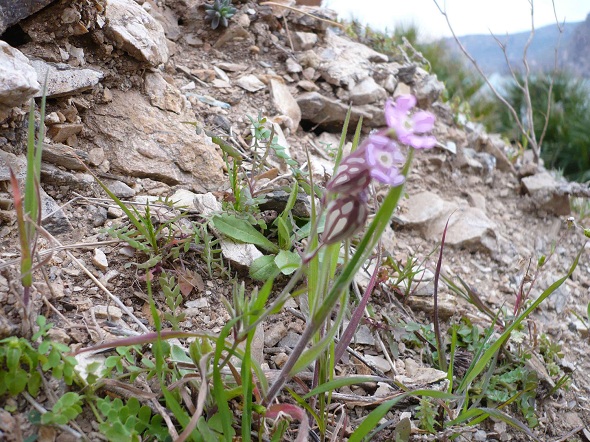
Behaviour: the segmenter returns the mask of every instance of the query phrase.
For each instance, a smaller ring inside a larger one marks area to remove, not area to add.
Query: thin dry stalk
[[[551,96],[555,75],[557,68],[559,44],[563,33],[563,27],[557,19],[554,0],[551,1],[559,33],[559,38],[555,49],[554,66],[548,93],[548,102],[541,136],[537,139],[534,128],[533,109],[529,85],[530,75],[530,67],[528,63],[527,53],[535,35],[534,18],[534,0],[529,0],[531,16],[531,30],[523,51],[522,60],[524,71],[522,82],[518,80],[518,75],[509,60],[506,47],[494,34],[490,32],[502,51],[511,75],[517,87],[523,94],[525,105],[525,119],[520,114],[498,91],[473,57],[462,44],[457,36],[451,23],[445,7],[440,5],[438,0],[433,0],[439,12],[443,15],[454,40],[461,51],[474,67],[498,100],[506,107],[513,118],[520,132],[532,150],[535,162],[539,162],[542,143],[548,126],[551,107]]]

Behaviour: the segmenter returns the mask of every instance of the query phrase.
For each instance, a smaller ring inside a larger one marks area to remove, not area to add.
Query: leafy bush
[[[548,167],[561,170],[566,178],[581,182],[590,180],[590,134],[587,129],[590,125],[590,96],[588,86],[580,79],[566,72],[559,72],[554,78],[551,86],[551,74],[543,74],[529,78],[529,84],[536,134],[539,140],[542,134],[548,106],[548,100],[551,87],[550,109],[547,127],[543,140],[541,154]],[[509,87],[507,93],[507,99],[516,109],[524,114],[526,104],[522,91],[513,82]],[[518,140],[518,132],[513,121],[506,110],[502,109],[501,118],[503,132],[510,135]]]

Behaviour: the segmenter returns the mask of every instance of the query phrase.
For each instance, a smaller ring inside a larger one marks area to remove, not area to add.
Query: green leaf
[[[367,416],[354,432],[349,439],[349,442],[361,442],[367,434],[379,425],[379,421],[387,414],[392,407],[406,397],[410,396],[431,397],[446,400],[451,400],[459,398],[451,394],[433,390],[416,390],[414,391],[409,391],[401,394],[395,398],[387,401],[380,405]]]
[[[287,275],[291,274],[297,270],[302,264],[301,258],[298,253],[284,250],[281,250],[278,254],[274,259],[274,262],[278,268],[283,274]]]
[[[289,213],[293,208],[295,205],[299,191],[299,185],[297,181],[294,181],[294,184],[288,200],[285,208],[280,217],[283,218],[283,217],[287,217]]]
[[[245,243],[253,244],[273,253],[277,253],[279,248],[258,231],[249,223],[247,221],[239,219],[231,215],[224,214],[214,216],[212,220],[214,227],[227,237]]]
[[[399,422],[394,431],[394,442],[408,442],[410,438],[411,434],[411,424],[409,418],[406,417]]]
[[[291,240],[291,230],[288,224],[283,217],[276,218],[278,230],[279,246],[284,250],[290,250],[292,245]]]
[[[36,372],[31,373],[27,386],[27,391],[34,397],[36,397],[40,389],[41,384],[42,382],[42,378],[39,372],[34,371]]]
[[[333,391],[339,388],[346,386],[363,383],[364,382],[373,382],[375,381],[374,377],[360,376],[352,376],[350,377],[342,378],[323,383],[308,393],[303,396],[303,399],[307,399],[316,395],[330,391]]]
[[[459,386],[458,391],[465,391],[473,381],[485,368],[488,363],[504,343],[510,336],[514,329],[518,327],[520,323],[530,315],[540,304],[569,278],[577,266],[581,255],[585,249],[583,247],[574,260],[567,274],[563,277],[555,282],[549,287],[522,313],[510,324],[500,336],[485,352],[477,362],[470,369],[467,373]]]
[[[274,278],[275,276],[281,272],[275,262],[275,256],[271,255],[266,255],[256,259],[250,267],[249,272],[250,277],[256,280],[263,281]]]
[[[16,342],[15,344],[8,347],[6,351],[6,365],[8,369],[11,373],[16,371],[19,366],[20,359],[22,354],[22,351],[20,347]]]
[[[11,378],[9,382],[7,382],[8,391],[9,391],[11,395],[16,395],[22,392],[25,388],[27,384],[28,380],[28,376],[27,372],[19,368],[17,368],[15,372],[10,373]]]

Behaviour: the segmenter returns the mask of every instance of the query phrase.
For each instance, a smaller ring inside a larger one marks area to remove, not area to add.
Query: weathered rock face
[[[301,120],[301,115],[302,113],[297,103],[291,94],[288,87],[282,82],[272,79],[270,82],[270,90],[274,106],[280,113],[288,117],[290,120],[288,126],[292,131],[296,130]]]
[[[169,54],[164,30],[160,23],[136,3],[131,0],[107,0],[105,15],[106,21],[105,34],[112,39],[116,46],[122,49],[138,60],[156,66],[167,61]]]
[[[526,177],[522,179],[522,183],[526,191],[533,199],[534,204],[536,208],[543,210],[556,215],[569,215],[571,211],[570,207],[569,196],[565,194],[561,194],[558,190],[558,183],[554,177],[548,172],[543,172],[538,174]]]
[[[439,195],[429,191],[425,191],[410,196],[409,200],[402,202],[402,212],[394,218],[395,222],[401,225],[421,230],[424,236],[433,240],[440,240],[448,221],[448,228],[446,234],[446,244],[453,247],[464,248],[471,250],[482,250],[490,252],[495,252],[497,248],[495,237],[496,224],[490,219],[482,208],[458,206],[455,202],[443,200]]]
[[[0,112],[21,104],[40,91],[40,86],[37,80],[37,74],[27,58],[19,51],[11,47],[3,41],[0,41]]]
[[[43,83],[47,77],[47,85],[46,96],[50,98],[73,95],[89,89],[96,85],[103,78],[103,74],[97,70],[89,69],[81,69],[75,68],[63,63],[48,63],[42,60],[32,60],[31,63],[37,74],[37,78]],[[41,90],[34,96],[39,97],[43,94]]]
[[[179,115],[161,110],[150,105],[147,99],[137,92],[125,92],[113,91],[113,102],[99,107],[84,121],[96,135],[92,141],[87,143],[87,150],[98,147],[104,150],[111,169],[129,176],[150,178],[171,185],[182,184],[186,187],[199,192],[217,190],[223,182],[223,161],[212,144],[208,145],[203,138],[196,135],[192,126],[182,123],[186,121],[192,121],[193,117],[183,114]]]
[[[384,88],[378,85],[372,77],[368,77],[353,87],[350,93],[350,99],[353,104],[360,105],[368,104],[377,102],[386,98],[387,94]]]
[[[55,0],[0,0],[0,34],[4,33],[6,29],[38,11],[53,2]]]
[[[308,121],[329,130],[336,132],[341,129],[346,117],[349,107],[342,101],[324,96],[317,92],[308,92],[302,94],[297,97],[297,103],[301,111],[301,116],[302,120]],[[361,117],[364,118],[364,126],[369,127],[379,127],[384,125],[383,109],[368,105],[363,106],[352,106],[352,109],[349,129],[353,130]]]
[[[178,89],[169,84],[159,73],[147,73],[145,77],[144,87],[152,105],[157,107],[160,109],[174,112],[180,114],[184,108],[184,99]]]
[[[329,83],[336,86],[344,86],[351,88],[357,83],[368,77],[371,71],[371,63],[388,62],[388,57],[373,50],[363,45],[350,41],[338,36],[330,31],[326,31],[326,47],[319,52],[322,62],[320,69],[322,77]]]

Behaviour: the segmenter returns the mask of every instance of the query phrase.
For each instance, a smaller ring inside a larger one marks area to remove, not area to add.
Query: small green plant
[[[214,0],[213,4],[205,5],[206,20],[211,22],[211,27],[213,30],[217,29],[220,24],[225,27],[229,25],[228,20],[236,13],[236,8],[232,4],[232,0]]]
[[[82,411],[82,402],[84,397],[74,392],[67,392],[57,400],[52,409],[41,416],[41,423],[44,425],[64,425],[77,417]]]
[[[181,306],[183,302],[183,298],[180,292],[180,285],[176,283],[174,276],[168,276],[166,272],[162,272],[159,281],[165,297],[165,301],[168,311],[164,313],[164,319],[171,323],[173,330],[180,330],[180,323],[185,319],[186,315],[181,310]]]
[[[144,438],[153,438],[152,440],[164,441],[169,440],[169,435],[168,430],[161,415],[153,415],[152,410],[146,405],[141,405],[138,399],[132,397],[125,403],[119,398],[113,399],[108,397],[96,400],[98,409],[104,417],[104,421],[99,424],[99,430],[110,442],[121,442],[147,440]]]
[[[436,433],[435,425],[437,427],[436,417],[437,411],[430,398],[425,397],[420,399],[420,404],[416,408],[416,416],[420,423],[421,428],[431,433]]]
[[[47,339],[47,331],[51,328],[51,324],[47,324],[44,316],[37,316],[37,323],[39,331],[32,336],[32,341],[14,336],[6,338],[0,341],[0,397],[7,393],[15,396],[26,390],[30,395],[37,396],[42,382],[41,373],[49,373],[55,378],[63,381],[68,385],[72,385],[76,376],[74,368],[76,364],[75,358],[66,355],[71,351],[68,346]],[[39,339],[43,339],[36,349],[31,343]]]
[[[105,230],[108,234],[127,243],[138,251],[146,255],[147,259],[142,263],[136,266],[141,269],[149,269],[179,257],[181,252],[187,252],[193,239],[192,232],[185,232],[179,222],[186,216],[175,209],[172,201],[165,199],[156,203],[146,203],[142,211],[134,206],[128,207],[105,187],[107,193],[125,213],[130,221],[128,224],[117,225]]]

